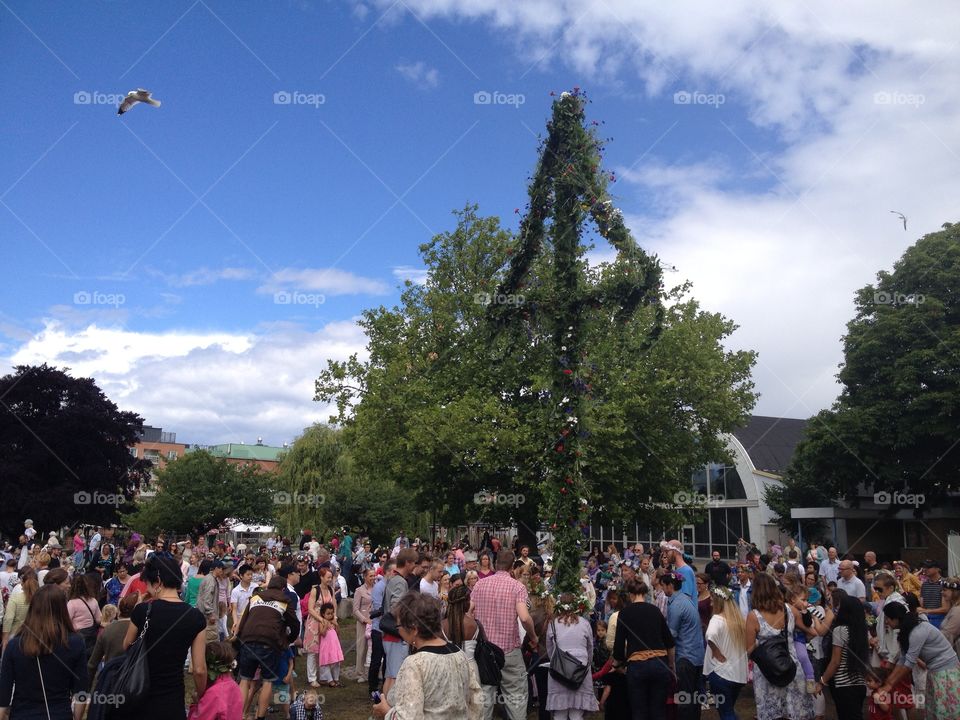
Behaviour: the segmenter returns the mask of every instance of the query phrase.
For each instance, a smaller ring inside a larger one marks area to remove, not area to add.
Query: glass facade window
[[[731,466],[724,467],[725,490],[724,494],[727,500],[746,500],[746,495],[743,483],[736,468]]]

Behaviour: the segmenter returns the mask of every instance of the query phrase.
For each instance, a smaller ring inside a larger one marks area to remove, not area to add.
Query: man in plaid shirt
[[[527,716],[528,691],[527,674],[521,651],[521,643],[518,624],[518,618],[533,645],[539,643],[527,605],[528,595],[526,588],[509,574],[514,562],[514,552],[502,549],[497,556],[496,573],[479,581],[471,593],[475,619],[482,624],[488,640],[504,651],[505,659],[500,687],[502,691],[508,715],[512,720],[525,720]],[[497,687],[484,685],[484,715],[486,720],[492,720]]]

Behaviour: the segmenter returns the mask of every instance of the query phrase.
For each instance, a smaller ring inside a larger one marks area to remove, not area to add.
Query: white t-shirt
[[[32,527],[26,527],[23,534],[27,537],[28,541],[32,540],[36,534],[36,530]]]
[[[11,593],[19,583],[19,575],[15,572],[0,571],[0,587],[5,587]]]
[[[423,578],[420,581],[420,592],[425,595],[429,595],[436,598],[439,598],[439,582],[430,582]]]
[[[848,581],[842,577],[838,577],[836,581],[838,589],[843,589],[849,595],[863,601],[866,596],[865,587],[862,581],[855,575]]]
[[[100,533],[95,533],[91,538],[89,542],[89,550],[92,552],[96,552],[99,548],[102,538]]]
[[[725,663],[720,663],[714,660],[712,649],[708,644],[703,664],[703,674],[708,675],[712,672],[716,672],[720,677],[731,682],[745,684],[747,680],[747,654],[745,648],[736,649],[724,618],[720,615],[714,614],[711,618],[706,631],[706,640],[714,643],[726,659]]]
[[[348,585],[346,579],[343,575],[338,575],[336,581],[340,589],[341,598],[347,598],[349,594]]]
[[[253,593],[257,588],[252,582],[249,587],[245,590],[242,585],[238,585],[231,591],[230,602],[236,606],[236,614],[237,618],[242,617],[244,611]]]

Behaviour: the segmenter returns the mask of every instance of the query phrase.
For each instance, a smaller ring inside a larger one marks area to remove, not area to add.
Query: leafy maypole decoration
[[[586,343],[586,326],[593,317],[616,324],[627,323],[642,304],[655,306],[655,319],[650,333],[651,341],[659,332],[661,317],[661,270],[656,257],[643,252],[624,225],[622,213],[614,207],[606,187],[615,177],[601,169],[602,142],[595,136],[596,121],[588,129],[585,118],[586,95],[578,87],[554,100],[548,132],[529,191],[529,205],[520,225],[518,243],[497,296],[512,297],[524,289],[545,241],[552,243],[553,292],[549,303],[539,303],[542,326],[551,343],[548,440],[545,444],[542,472],[545,503],[540,514],[554,535],[553,562],[556,594],[570,592],[579,597],[582,591],[579,581],[582,533],[588,525],[594,498],[582,471],[589,459],[590,436],[584,420],[594,393]],[[592,283],[582,257],[588,247],[582,242],[583,222],[592,219],[600,236],[617,250],[616,260]],[[531,310],[513,302],[490,305],[491,318],[497,326],[521,323],[529,333]]]

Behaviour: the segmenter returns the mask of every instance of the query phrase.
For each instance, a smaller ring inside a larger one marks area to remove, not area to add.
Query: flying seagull
[[[890,212],[897,215],[902,220],[904,229],[906,232],[907,228],[907,217],[903,214],[897,211],[895,211],[891,210]]]
[[[150,91],[141,88],[134,91],[128,92],[118,109],[118,115],[122,115],[133,107],[137,102],[143,102],[158,108],[161,104],[159,100],[152,99]]]

